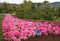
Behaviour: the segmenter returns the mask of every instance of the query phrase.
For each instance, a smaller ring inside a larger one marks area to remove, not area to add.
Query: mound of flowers
[[[51,34],[57,35],[60,34],[60,23],[58,22],[37,22],[29,20],[26,20],[20,19],[9,14],[5,16],[3,21],[2,24],[2,30],[4,34],[2,35],[4,35],[4,39],[10,41],[21,41],[22,39],[25,40],[32,36],[32,37],[37,36],[39,36]]]

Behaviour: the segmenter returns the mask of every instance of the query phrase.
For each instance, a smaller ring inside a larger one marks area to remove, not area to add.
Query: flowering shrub
[[[27,37],[36,36],[34,35],[38,36],[41,36],[43,33],[43,35],[47,35],[49,34],[47,33],[56,35],[60,34],[60,23],[54,22],[36,22],[27,20],[19,19],[9,14],[10,15],[6,15],[4,18],[2,25],[2,30],[4,33],[4,39],[10,41],[21,41],[21,39],[25,40],[29,38]]]

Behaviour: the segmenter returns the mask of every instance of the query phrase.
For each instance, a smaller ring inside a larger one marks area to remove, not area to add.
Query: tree
[[[0,7],[0,12],[3,13],[9,13],[10,11],[10,13],[14,12],[15,9],[14,6],[8,3],[4,2]]]
[[[48,20],[53,20],[54,19],[54,15],[55,15],[52,7],[48,1],[44,1],[44,11],[45,15],[44,13],[44,18]]]
[[[24,2],[22,5],[21,3],[19,7],[18,8],[16,13],[18,14],[15,16],[22,18],[30,18],[29,15],[31,15],[31,12],[33,8],[33,4],[30,0],[29,2]]]

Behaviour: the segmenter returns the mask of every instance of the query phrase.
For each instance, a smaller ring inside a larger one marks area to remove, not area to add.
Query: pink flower
[[[13,41],[17,41],[19,40],[15,37],[12,37],[12,39]]]
[[[35,22],[27,20],[20,19],[12,16],[12,15],[9,14],[5,16],[3,21],[2,24],[2,30],[4,34],[3,35],[5,36],[4,39],[10,41],[10,40],[17,41],[21,41],[21,39],[25,39],[24,40],[28,39],[28,37],[37,35],[36,34],[36,32],[34,31],[39,30],[40,30],[42,34],[47,35],[49,34],[47,33],[54,33],[52,34],[56,35],[60,34],[60,27],[55,25],[57,24],[56,23],[58,22]]]

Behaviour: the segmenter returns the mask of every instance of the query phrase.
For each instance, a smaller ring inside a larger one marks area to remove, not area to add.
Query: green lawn
[[[60,22],[60,18],[57,18],[56,21]]]
[[[1,16],[0,21],[0,41],[3,41],[3,37],[2,28],[2,22],[3,18]]]

